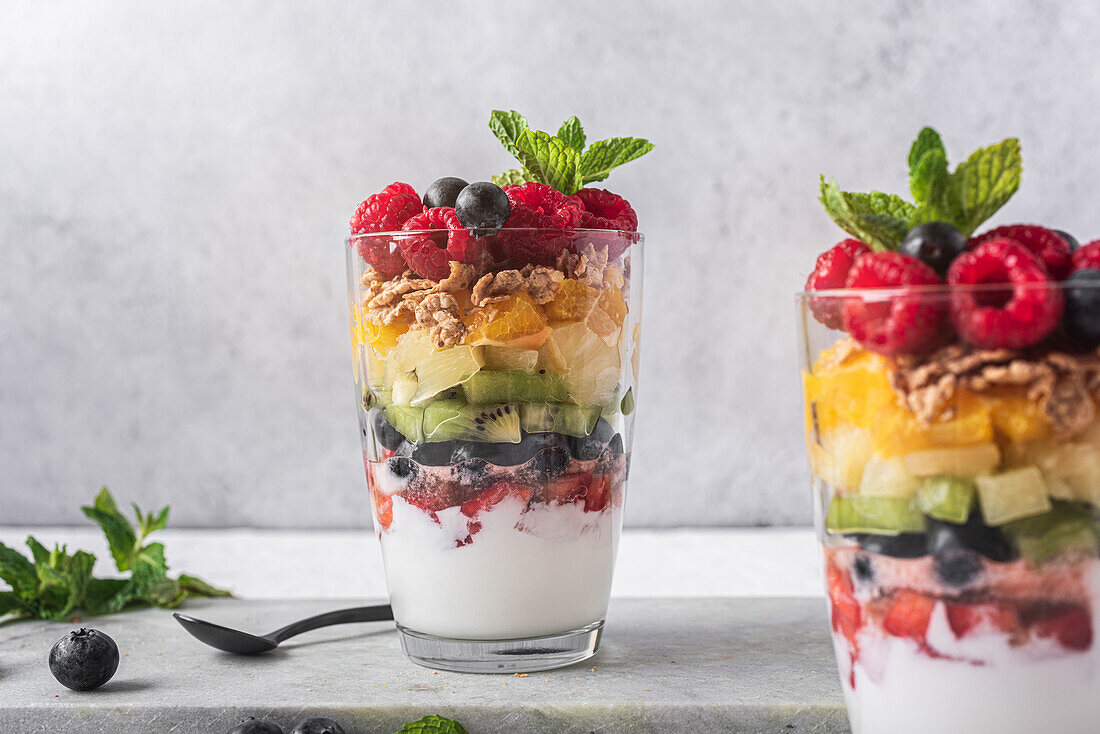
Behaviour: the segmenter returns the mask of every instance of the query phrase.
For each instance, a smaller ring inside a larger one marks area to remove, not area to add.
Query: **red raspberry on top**
[[[582,203],[584,207],[579,226],[590,229],[602,229],[628,231],[632,232],[637,230],[638,221],[636,213],[628,202],[618,195],[604,189],[586,188],[577,191],[575,195]]]
[[[860,255],[849,271],[845,287],[863,289],[892,288],[901,291],[882,298],[854,295],[843,300],[843,326],[862,346],[884,355],[913,354],[927,351],[938,344],[945,310],[937,297],[911,291],[914,286],[937,285],[942,283],[933,269],[919,260],[894,252],[875,252]]]
[[[848,274],[857,257],[872,252],[867,245],[857,239],[846,239],[818,256],[814,270],[807,279],[804,290],[809,291],[820,291],[838,289],[845,287]],[[810,308],[815,318],[829,328],[838,329],[842,327],[841,299],[833,297],[810,300]]]
[[[568,232],[579,225],[584,211],[584,205],[578,197],[565,195],[548,185],[534,182],[505,186],[504,190],[511,205],[511,215],[495,240],[501,258],[514,260],[518,263],[553,264],[559,252],[570,244],[571,236]],[[564,230],[564,232],[508,232],[509,229],[543,229]]]
[[[410,184],[395,182],[377,193],[370,196],[360,204],[350,221],[351,236],[370,233],[400,230],[405,221],[425,210],[420,198]],[[362,238],[355,240],[360,256],[377,271],[387,277],[395,277],[405,271],[406,265],[401,253],[388,242],[378,238]]]
[[[1100,240],[1096,240],[1081,247],[1072,253],[1072,271],[1074,272],[1085,269],[1100,269]]]
[[[1064,239],[1054,232],[1038,225],[1016,224],[993,229],[968,241],[967,248],[972,251],[981,244],[992,240],[1005,238],[1013,240],[1025,247],[1043,264],[1050,276],[1057,280],[1063,280],[1069,275],[1071,268],[1071,253],[1069,245]]]
[[[459,221],[454,209],[449,206],[428,209],[406,221],[402,227],[405,231],[441,229],[447,230],[445,244],[441,233],[422,233],[398,238],[398,243],[405,260],[414,271],[423,277],[438,281],[450,275],[450,261],[473,263],[484,249],[482,243],[472,237]]]
[[[1028,248],[1011,239],[999,238],[981,243],[973,250],[959,256],[952,264],[948,273],[948,283],[953,286],[950,295],[951,318],[956,330],[964,340],[974,346],[985,349],[1005,348],[1022,349],[1039,343],[1057,327],[1062,316],[1064,301],[1062,292],[1051,286],[1052,280],[1045,267]],[[1002,285],[1006,287],[989,289],[965,287]]]

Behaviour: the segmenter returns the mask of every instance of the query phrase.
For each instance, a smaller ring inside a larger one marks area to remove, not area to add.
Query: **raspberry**
[[[1064,300],[1061,290],[1050,287],[1051,277],[1044,266],[1029,249],[1011,239],[1001,238],[984,242],[955,260],[948,273],[948,283],[953,286],[950,296],[951,318],[959,335],[973,346],[986,349],[1005,348],[1020,349],[1037,344],[1056,328],[1062,316]],[[973,289],[965,286],[999,285],[1008,286],[1000,289]]]
[[[577,191],[575,195],[582,203],[584,208],[579,225],[584,228],[629,231],[636,231],[638,222],[636,213],[628,202],[620,196],[604,189],[587,188]]]
[[[351,236],[364,234],[399,230],[406,220],[425,210],[419,196],[408,183],[395,182],[376,194],[370,196],[360,204],[350,221]],[[394,277],[401,274],[406,268],[405,262],[397,248],[391,248],[391,242],[372,237],[365,237],[357,239],[357,248],[360,256],[377,271],[387,277]]]
[[[859,256],[870,252],[869,246],[858,240],[848,238],[818,256],[815,268],[807,280],[804,291],[820,291],[844,288],[849,271]],[[841,299],[833,297],[810,300],[810,307],[816,319],[829,328],[838,329],[842,327]]]
[[[1069,244],[1055,232],[1037,225],[1018,224],[998,227],[972,239],[967,243],[967,249],[973,250],[982,243],[992,240],[1005,238],[1013,240],[1025,247],[1043,264],[1050,276],[1057,280],[1064,280],[1071,270],[1071,256]]]
[[[437,207],[425,211],[407,220],[402,227],[403,230],[425,230],[440,229],[447,230],[445,247],[443,243],[443,234],[439,232],[425,232],[401,238],[399,243],[401,252],[411,268],[423,277],[438,281],[450,275],[450,261],[473,263],[484,248],[480,241],[471,237],[469,232],[460,224],[454,209],[450,207]]]
[[[880,298],[856,295],[843,300],[843,326],[861,345],[884,355],[913,354],[926,351],[938,343],[945,310],[936,296],[913,290],[914,286],[937,285],[942,283],[932,268],[917,259],[894,252],[876,252],[860,255],[849,271],[845,287],[862,289],[893,288],[900,292]]]
[[[530,182],[522,184],[503,187],[511,205],[511,213],[505,227],[494,240],[499,259],[511,259],[520,263],[553,264],[559,252],[570,244],[572,237],[570,230],[578,226],[584,211],[584,205],[578,197],[565,195],[545,184]],[[544,229],[561,230],[557,232],[508,232],[507,229]]]
[[[1085,245],[1073,252],[1071,260],[1072,264],[1072,269],[1074,272],[1086,269],[1100,269],[1100,240],[1096,240]]]

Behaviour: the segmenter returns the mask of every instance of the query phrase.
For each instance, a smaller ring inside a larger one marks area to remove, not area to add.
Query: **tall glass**
[[[451,264],[450,276],[433,282],[410,272],[386,278],[367,263],[384,268],[406,238],[430,236],[445,245],[447,232],[411,232],[358,235],[348,241],[347,268],[355,381],[366,474],[393,609],[404,651],[415,662],[435,668],[468,672],[517,672],[543,670],[576,663],[596,653],[607,608],[619,536],[632,439],[640,328],[642,236],[633,232],[505,229],[477,240],[482,254],[474,264]],[[515,260],[515,252],[531,253],[524,263]]]
[[[1100,607],[1100,562],[1097,558],[1097,506],[1100,502],[1100,424],[1096,419],[1096,392],[1100,384],[1100,356],[1057,335],[1031,350],[977,349],[954,340],[946,326],[953,303],[1003,303],[1009,296],[989,286],[836,291],[799,295],[806,438],[812,474],[816,525],[823,547],[833,637],[851,724],[857,734],[991,731],[999,734],[1096,731],[1100,726],[1100,649],[1093,643]],[[943,321],[945,333],[921,356],[884,356],[825,326],[854,303],[864,314],[896,316],[902,326],[923,318]]]

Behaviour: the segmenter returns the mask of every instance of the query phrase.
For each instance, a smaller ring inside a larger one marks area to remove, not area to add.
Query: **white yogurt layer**
[[[886,636],[860,636],[860,660],[855,664],[854,691],[849,683],[851,670],[847,641],[837,633],[834,637],[853,734],[970,734],[975,731],[1002,734],[1034,734],[1042,732],[1065,734],[1093,734],[1100,729],[1100,639],[1088,651],[1076,652],[1061,650],[1054,641],[1044,640],[1014,648],[996,631],[955,640],[948,626],[942,603],[937,605],[928,630],[928,644],[943,654],[964,660],[931,657],[911,640]],[[1100,561],[1095,561],[1088,574],[1094,631],[1100,631]]]
[[[465,546],[455,544],[468,536],[467,519],[456,506],[437,512],[438,524],[429,514],[394,495],[392,525],[380,538],[391,602],[397,623],[414,631],[446,638],[471,639],[509,639],[567,632],[602,620],[606,614],[621,523],[621,511],[611,503],[603,512],[583,512],[583,504],[540,504],[527,511],[525,503],[511,496],[474,518],[482,525]]]

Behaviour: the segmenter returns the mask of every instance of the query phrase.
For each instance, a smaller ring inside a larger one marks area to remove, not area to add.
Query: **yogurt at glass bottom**
[[[380,534],[390,600],[397,623],[413,631],[445,638],[472,639],[509,639],[548,635],[578,629],[605,619],[621,523],[621,509],[612,502],[601,512],[585,512],[582,504],[541,503],[531,506],[512,496],[477,516],[481,526],[465,545],[456,543],[468,534],[467,520],[458,506],[435,512],[438,522],[428,513],[397,496],[393,497],[393,526]]]
[[[1001,634],[992,633],[969,640],[954,642],[942,604],[937,604],[929,627],[928,642],[948,657],[931,657],[912,640],[885,636],[874,638],[872,646],[861,646],[859,663],[854,666],[854,690],[849,681],[849,645],[841,634],[833,634],[853,734],[972,734],[979,731],[1000,734],[1094,734],[1100,730],[1100,643],[1085,651],[1069,654],[1057,649],[1054,642],[1040,642],[1013,649]],[[1092,601],[1093,629],[1100,628],[1100,561],[1093,561],[1087,578]],[[869,677],[865,665],[873,666],[877,675]],[[956,654],[966,660],[948,659]],[[967,660],[981,660],[982,665]]]

